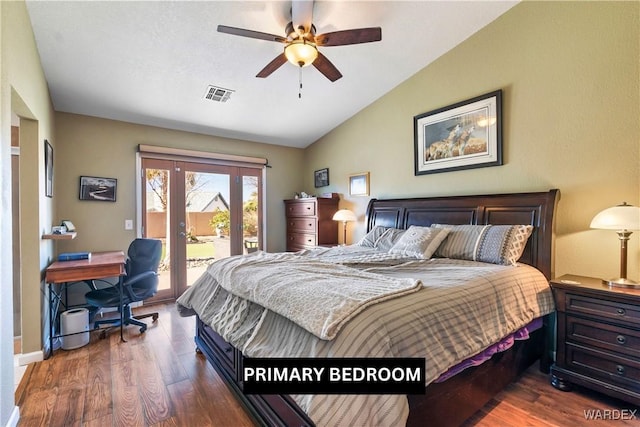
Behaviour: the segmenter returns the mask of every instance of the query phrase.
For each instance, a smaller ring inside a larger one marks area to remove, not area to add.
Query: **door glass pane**
[[[259,246],[259,231],[260,224],[259,219],[258,186],[258,176],[242,176],[243,192],[242,226],[243,232],[243,253],[247,254],[258,250]]]
[[[170,212],[170,201],[171,195],[170,188],[170,177],[169,170],[161,169],[145,168],[145,193],[146,212],[144,236],[148,238],[160,239],[163,243],[163,254],[158,270],[159,278],[158,291],[171,289],[170,237],[172,235],[169,228],[171,223]]]
[[[185,171],[185,198],[187,285],[188,287],[199,278],[213,260],[230,257],[230,176],[227,174]]]

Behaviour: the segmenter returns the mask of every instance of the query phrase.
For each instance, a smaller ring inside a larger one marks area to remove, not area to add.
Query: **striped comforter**
[[[390,277],[420,280],[423,285],[421,290],[367,307],[348,322],[333,340],[323,340],[282,316],[241,298],[237,298],[218,285],[216,278],[206,272],[178,301],[179,308],[184,314],[194,313],[249,357],[426,357],[426,383],[432,382],[451,367],[479,352],[538,317],[548,314],[554,309],[553,300],[547,281],[540,272],[526,265],[505,266],[468,261],[445,259],[417,260],[392,260],[374,249],[357,247],[316,250],[298,253],[299,257],[318,258]],[[357,425],[400,426],[405,424],[408,414],[408,403],[405,395],[298,395],[292,397],[318,426],[350,426]]]

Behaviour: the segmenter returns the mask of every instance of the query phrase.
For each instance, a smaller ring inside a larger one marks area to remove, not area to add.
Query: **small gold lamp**
[[[356,215],[351,211],[347,209],[342,209],[337,211],[334,215],[332,219],[335,221],[342,221],[343,225],[343,241],[342,246],[346,245],[347,229],[347,222],[353,222],[357,220]]]
[[[591,222],[590,227],[596,229],[603,229],[616,230],[619,237],[621,247],[620,252],[620,277],[602,281],[610,286],[627,287],[640,287],[640,284],[627,278],[627,246],[632,230],[640,230],[640,208],[623,202],[623,204],[603,210],[596,215]]]

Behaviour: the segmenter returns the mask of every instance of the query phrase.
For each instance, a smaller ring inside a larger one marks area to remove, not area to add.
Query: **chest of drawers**
[[[557,347],[556,362],[551,369],[552,376],[551,383],[558,389],[569,391],[573,383],[593,389],[636,405],[640,405],[640,290],[610,287],[598,279],[580,276],[567,275],[551,281],[557,310]]]
[[[331,198],[304,198],[302,199],[296,199],[284,200],[287,229],[286,246],[286,251],[296,251],[307,248],[323,245],[338,245],[338,222],[331,219],[338,209],[339,199]]]

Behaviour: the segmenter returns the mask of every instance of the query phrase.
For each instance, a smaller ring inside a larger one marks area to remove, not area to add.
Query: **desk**
[[[55,321],[58,314],[53,312],[54,299],[59,301],[61,297],[62,287],[59,292],[55,289],[55,285],[60,284],[65,287],[67,283],[81,281],[114,277],[119,277],[119,282],[120,298],[122,301],[122,283],[123,277],[126,273],[125,268],[126,259],[123,251],[111,251],[107,252],[92,252],[90,260],[58,261],[54,262],[46,268],[45,280],[49,288],[49,321],[50,347],[48,357],[53,354],[53,339],[61,335],[54,336],[53,331]],[[122,315],[122,310],[120,310],[121,323],[120,328],[120,335],[122,340],[124,340],[123,336]]]

